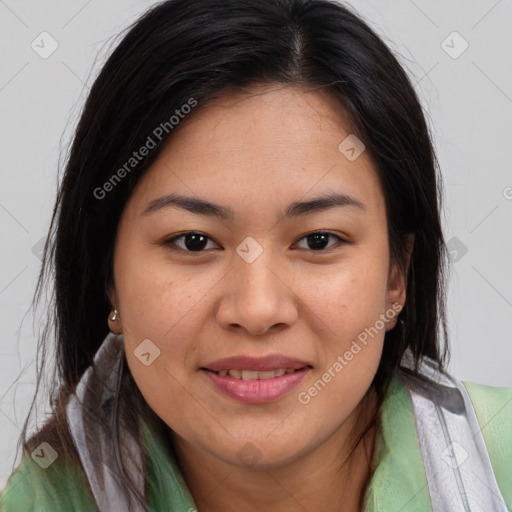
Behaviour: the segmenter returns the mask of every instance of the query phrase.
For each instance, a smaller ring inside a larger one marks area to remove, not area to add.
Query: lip
[[[243,403],[249,404],[266,403],[276,401],[298,386],[307,373],[310,371],[311,367],[308,365],[291,373],[269,379],[260,380],[260,379],[249,380],[237,379],[228,375],[224,376],[218,374],[205,368],[199,369],[209,380],[213,384],[215,388],[231,398]],[[237,368],[228,366],[229,369],[245,369],[249,370],[255,368],[255,363],[253,362],[251,367],[240,368],[241,362],[237,362]],[[275,369],[275,363],[264,362],[259,364],[267,367],[260,370],[271,369],[268,365],[273,364]],[[250,364],[246,360],[244,364]]]
[[[264,357],[254,357],[243,355],[232,356],[214,361],[199,369],[220,392],[242,403],[266,403],[278,400],[300,384],[302,380],[312,367],[308,362],[280,354],[271,354]],[[269,379],[259,379],[249,380],[237,379],[228,375],[224,376],[214,373],[223,370],[237,370],[268,371],[285,368],[297,370],[292,373]]]
[[[264,371],[274,370],[283,368],[286,369],[297,369],[312,365],[307,362],[292,358],[278,354],[274,354],[259,358],[242,355],[228,357],[206,364],[202,369],[217,371],[224,370],[241,370]]]

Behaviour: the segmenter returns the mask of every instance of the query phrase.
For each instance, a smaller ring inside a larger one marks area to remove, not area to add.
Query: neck
[[[251,467],[230,464],[188,443],[174,433],[173,442],[185,480],[200,512],[253,512],[270,509],[274,512],[290,512],[310,510],[321,510],[325,512],[360,512],[366,488],[372,475],[371,464],[373,457],[376,432],[376,425],[371,427],[350,454],[350,449],[376,413],[378,404],[374,393],[370,392],[354,412],[355,419],[349,429],[340,428],[321,444],[306,454],[288,463],[265,468]],[[348,436],[347,429],[353,434]]]

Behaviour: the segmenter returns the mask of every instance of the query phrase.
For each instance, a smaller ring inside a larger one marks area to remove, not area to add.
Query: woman
[[[24,457],[2,493],[2,510],[202,511],[411,511],[510,510],[512,506],[512,390],[463,383],[446,374],[447,341],[444,305],[445,248],[440,224],[437,164],[422,109],[410,81],[393,55],[369,27],[348,8],[327,0],[169,0],[151,9],[131,27],[94,82],[76,132],[54,214],[38,291],[54,264],[58,375],[51,419],[24,444]]]

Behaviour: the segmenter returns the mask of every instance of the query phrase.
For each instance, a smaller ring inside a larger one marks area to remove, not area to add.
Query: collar
[[[176,460],[149,426],[141,422],[144,450],[122,424],[119,438],[122,442],[120,455],[114,452],[111,436],[114,420],[116,397],[119,391],[124,359],[124,347],[121,335],[109,333],[95,356],[93,365],[87,369],[67,405],[66,412],[70,432],[89,482],[96,503],[103,512],[114,512],[121,509],[136,512],[144,512],[137,500],[127,489],[119,475],[119,468],[115,461],[121,457],[128,462],[129,472],[142,495],[146,492],[152,510],[156,510],[163,502],[173,510],[195,510],[195,505]],[[422,455],[415,425],[415,418],[409,392],[400,370],[393,376],[381,408],[374,458],[375,471],[365,495],[364,512],[375,512],[385,510],[406,510],[410,512],[432,510]],[[112,428],[106,429],[104,424],[110,424]],[[97,421],[101,415],[104,422]]]

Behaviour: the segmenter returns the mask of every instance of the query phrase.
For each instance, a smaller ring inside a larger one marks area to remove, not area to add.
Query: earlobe
[[[108,319],[108,323],[109,329],[112,333],[117,334],[121,334],[122,332],[120,315],[116,308],[114,306],[112,310],[109,314]]]
[[[111,310],[109,313],[107,322],[109,327],[110,331],[115,334],[122,334],[121,321],[119,312],[116,308],[118,303],[116,289],[111,285],[106,285],[105,288],[106,294],[111,305]]]

